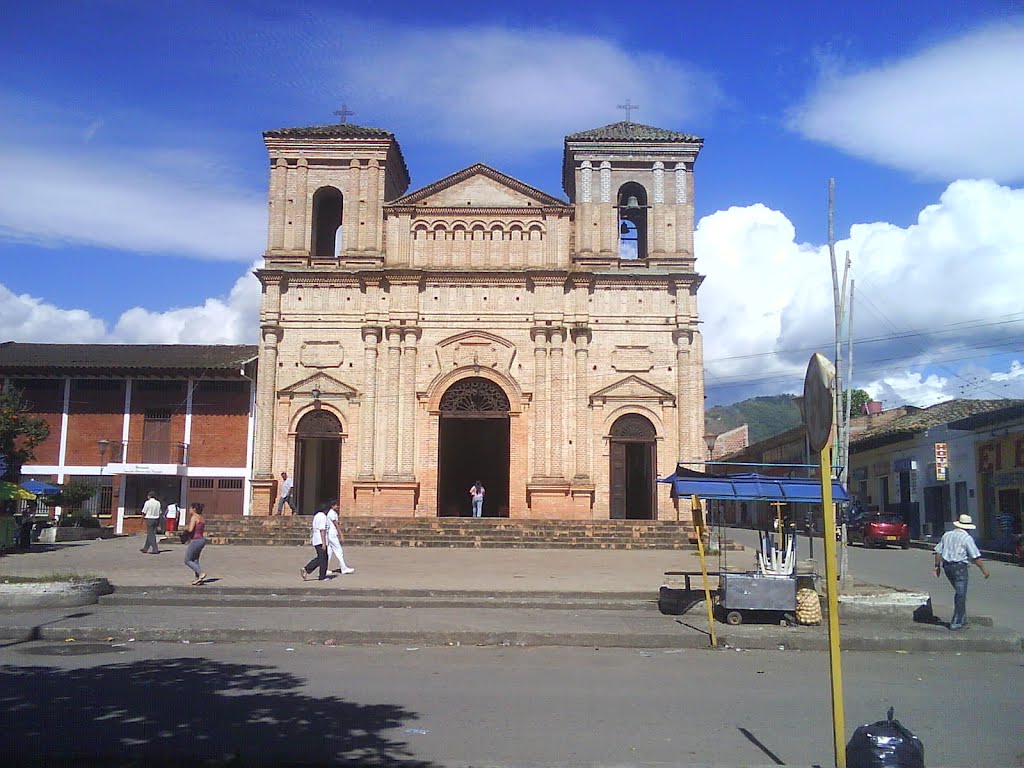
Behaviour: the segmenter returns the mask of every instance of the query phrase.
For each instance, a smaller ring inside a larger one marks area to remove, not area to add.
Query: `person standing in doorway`
[[[325,509],[320,509],[313,517],[311,528],[311,542],[317,554],[299,571],[304,582],[314,570],[319,570],[319,580],[325,580],[327,576],[328,557],[327,548],[327,530],[329,521]],[[336,509],[338,501],[332,501],[328,508]]]
[[[149,491],[147,495],[147,499],[142,508],[142,513],[146,527],[147,534],[144,546],[140,551],[143,553],[159,554],[159,550],[157,540],[157,531],[162,516],[161,505],[159,501],[156,497],[155,491]]]
[[[288,476],[287,472],[281,472],[281,482],[279,492],[279,500],[277,506],[277,515],[283,514],[283,508],[285,503],[287,503],[292,514],[296,513],[295,511],[292,499],[293,482]]]
[[[478,480],[469,488],[469,494],[471,499],[472,509],[472,517],[477,518],[482,517],[482,509],[484,500],[485,490],[480,480]]]
[[[954,528],[944,534],[934,549],[934,572],[937,579],[943,571],[954,589],[954,611],[949,626],[950,630],[959,630],[967,626],[966,603],[970,563],[973,561],[981,571],[987,580],[990,576],[974,540],[968,532],[976,528],[970,516],[963,513],[953,524]]]
[[[332,555],[338,560],[339,568],[334,571],[335,573],[346,574],[353,573],[355,569],[347,566],[344,557],[343,549],[344,539],[340,530],[339,513],[337,507],[337,503],[329,509],[327,514],[328,520],[327,536],[328,552],[328,564]]]
[[[196,578],[192,581],[192,586],[200,586],[207,580],[207,574],[202,571],[198,561],[206,544],[205,533],[205,519],[203,514],[204,504],[196,502],[191,505],[191,517],[184,530],[191,532],[191,537],[188,541],[184,561],[186,565],[194,572]]]

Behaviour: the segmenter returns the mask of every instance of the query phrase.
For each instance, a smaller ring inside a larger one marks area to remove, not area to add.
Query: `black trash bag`
[[[891,706],[887,713],[887,719],[858,727],[846,747],[847,768],[924,768],[924,748],[922,742],[897,720],[893,720],[894,710]]]

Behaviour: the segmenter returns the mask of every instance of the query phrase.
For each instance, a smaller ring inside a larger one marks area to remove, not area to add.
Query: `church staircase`
[[[628,520],[581,521],[571,520],[531,520],[500,518],[436,518],[346,517],[342,518],[345,539],[349,545],[469,548],[538,548],[695,550],[696,546],[695,532],[691,524],[666,521]],[[309,542],[311,518],[299,516],[244,517],[211,517],[207,518],[207,537],[212,543],[242,545],[303,545]]]

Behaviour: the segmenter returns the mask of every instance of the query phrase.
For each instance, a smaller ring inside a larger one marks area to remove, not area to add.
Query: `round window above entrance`
[[[440,410],[444,415],[463,416],[475,414],[485,414],[495,416],[507,416],[510,410],[510,404],[507,396],[500,386],[489,380],[481,377],[470,377],[456,382],[443,395],[440,402]]]

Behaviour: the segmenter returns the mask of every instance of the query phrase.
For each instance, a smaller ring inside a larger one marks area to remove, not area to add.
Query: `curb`
[[[51,581],[0,583],[0,609],[23,609],[65,607],[76,607],[97,604],[101,596],[113,593],[114,589],[105,577],[67,581]]]

